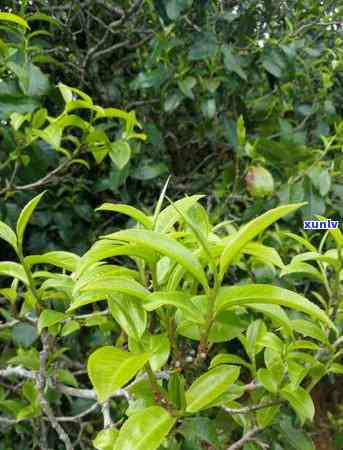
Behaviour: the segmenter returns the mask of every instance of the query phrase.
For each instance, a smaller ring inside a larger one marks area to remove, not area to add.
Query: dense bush
[[[324,214],[327,210],[341,217],[341,129],[342,5],[336,1],[319,2],[310,0],[278,2],[248,0],[240,1],[181,0],[123,1],[113,5],[107,0],[62,3],[51,0],[21,3],[19,11],[16,1],[7,1],[3,4],[25,16],[33,32],[26,31],[21,49],[30,65],[18,75],[12,49],[4,60],[4,70],[11,70],[11,77],[36,78],[28,93],[20,80],[10,97],[0,94],[4,107],[1,118],[6,119],[10,113],[40,105],[55,114],[60,101],[50,86],[60,83],[81,89],[93,98],[94,103],[104,107],[135,108],[148,137],[143,145],[135,144],[131,152],[136,156],[125,166],[120,168],[107,160],[92,170],[75,166],[64,180],[64,188],[53,194],[50,201],[54,208],[49,208],[38,233],[56,234],[50,217],[58,221],[61,229],[65,226],[54,211],[62,204],[68,204],[75,214],[63,211],[71,226],[53,242],[56,247],[74,244],[65,237],[76,227],[83,233],[100,223],[92,210],[103,199],[117,197],[126,202],[151,206],[161,187],[160,177],[170,171],[174,176],[170,188],[175,195],[203,191],[208,195],[208,207],[219,220],[230,208],[230,214],[241,217],[242,206],[251,206],[244,212],[246,220],[280,203],[307,201],[308,205],[303,214]],[[250,167],[262,165],[274,178],[274,191],[265,199],[254,200],[246,187],[245,177]],[[35,174],[44,172],[49,167],[56,167],[56,156],[48,146],[44,153],[32,151],[32,169],[19,170],[26,158],[14,174],[19,176],[18,185],[33,182]],[[18,202],[22,206],[28,198],[19,193],[2,213],[11,219]],[[18,36],[6,33],[5,38],[18,44]],[[1,176],[11,180],[13,168]],[[49,183],[58,183],[60,178],[55,176]],[[45,247],[52,244],[47,236]],[[33,249],[40,245],[33,241]]]

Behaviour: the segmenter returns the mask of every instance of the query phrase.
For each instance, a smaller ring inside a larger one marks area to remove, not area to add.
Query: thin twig
[[[343,22],[341,21],[324,22],[320,22],[314,21],[303,25],[297,30],[293,33],[292,32],[291,37],[295,37],[305,29],[309,27],[316,26],[330,26],[337,25],[342,26],[343,24]],[[331,30],[328,31],[332,31],[332,28]]]
[[[56,420],[59,422],[79,422],[80,419],[94,411],[99,407],[99,404],[98,403],[94,403],[93,405],[86,410],[82,412],[77,415],[73,416],[64,416],[56,417]]]
[[[258,427],[254,427],[244,435],[243,436],[240,440],[236,442],[226,449],[229,450],[238,450],[242,448],[245,444],[254,440],[254,436],[262,430],[262,429]]]
[[[65,161],[52,171],[50,172],[42,178],[32,183],[24,185],[13,185],[9,184],[4,188],[0,191],[0,195],[4,194],[10,190],[15,191],[22,191],[34,189],[38,188],[47,184],[51,182],[55,175],[57,175],[69,165],[71,161],[69,158],[67,161]]]
[[[15,319],[13,320],[8,322],[2,323],[0,323],[0,329],[12,328],[12,327],[20,322],[20,321]]]
[[[274,406],[278,405],[282,403],[281,401],[275,401],[273,402],[263,403],[263,404],[244,407],[236,409],[234,408],[228,408],[224,406],[223,405],[222,409],[231,414],[247,414],[255,411]]]
[[[27,370],[19,366],[20,367],[9,367],[5,369],[0,369],[0,377],[6,378],[14,376],[21,378],[31,379],[35,379],[36,377],[35,373],[37,372]]]
[[[105,49],[99,51],[93,54],[92,61],[94,61],[105,55],[114,51],[120,48],[127,46],[130,42],[129,40],[125,40],[125,41],[118,43],[115,44]]]
[[[104,420],[104,429],[113,427],[114,425],[114,423],[111,417],[110,410],[110,403],[108,399],[107,401],[105,401],[102,407],[102,412]]]
[[[66,450],[73,450],[73,446],[69,437],[62,426],[61,426],[57,420],[49,403],[45,397],[44,392],[46,384],[47,375],[46,370],[47,370],[46,366],[48,357],[50,350],[50,336],[46,333],[43,332],[41,337],[43,348],[40,354],[40,368],[36,375],[36,389],[37,387],[39,401],[43,411],[47,417],[51,425],[56,432],[60,440],[64,443]]]

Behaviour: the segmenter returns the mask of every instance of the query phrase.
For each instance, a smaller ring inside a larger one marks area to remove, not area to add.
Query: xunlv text
[[[303,226],[304,229],[334,229],[338,228],[339,221],[328,220],[320,221],[315,221],[311,220],[313,221],[304,221]]]

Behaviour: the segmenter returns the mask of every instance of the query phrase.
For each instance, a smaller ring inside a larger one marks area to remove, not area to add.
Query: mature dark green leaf
[[[236,73],[240,78],[246,81],[247,80],[247,76],[244,70],[241,65],[240,60],[234,55],[232,51],[229,47],[225,46],[222,50],[224,58],[224,64],[227,71]]]
[[[36,327],[32,325],[24,323],[19,323],[14,326],[12,330],[12,338],[15,344],[21,347],[27,348],[31,346],[38,336]]]
[[[180,15],[186,9],[192,5],[193,0],[167,0],[166,5],[166,11],[168,15],[171,20],[176,20]]]
[[[215,35],[209,32],[198,33],[194,34],[193,44],[190,49],[188,55],[188,59],[191,61],[203,60],[211,58],[214,56],[218,49],[217,41]]]

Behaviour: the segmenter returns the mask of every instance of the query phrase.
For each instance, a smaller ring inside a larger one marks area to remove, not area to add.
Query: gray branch
[[[278,405],[282,403],[281,401],[272,401],[274,402],[263,403],[259,405],[255,405],[239,408],[238,409],[232,408],[228,408],[224,406],[221,408],[230,414],[246,414],[259,410]]]
[[[107,401],[105,401],[102,407],[102,412],[104,420],[104,429],[110,428],[114,426],[114,423],[111,417],[110,410],[110,404],[108,399]]]
[[[34,371],[30,371],[19,366],[20,367],[9,367],[5,369],[0,369],[0,378],[8,378],[14,376],[21,378],[31,379],[35,379],[36,377],[35,373]]]
[[[73,446],[69,437],[65,431],[56,418],[52,409],[44,394],[47,379],[46,366],[48,357],[50,349],[50,338],[47,333],[43,332],[41,338],[43,348],[40,354],[40,368],[38,372],[36,372],[36,387],[38,392],[38,396],[42,409],[47,417],[51,425],[55,430],[60,440],[64,443],[66,450],[73,450]]]
[[[244,435],[243,436],[240,440],[236,442],[226,449],[229,450],[238,450],[240,449],[247,443],[255,440],[255,435],[259,433],[261,430],[262,429],[258,427],[254,427]]]

